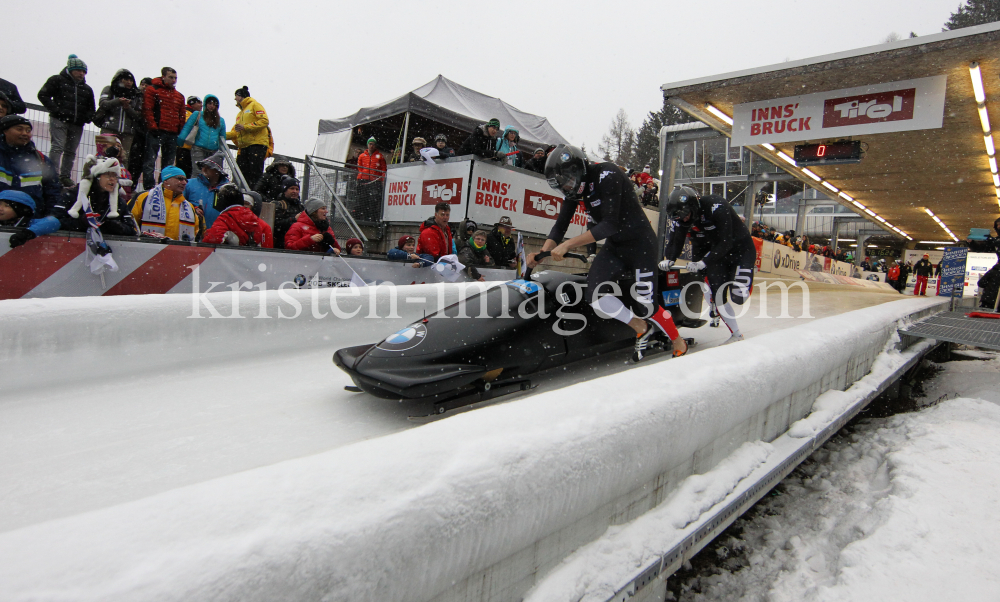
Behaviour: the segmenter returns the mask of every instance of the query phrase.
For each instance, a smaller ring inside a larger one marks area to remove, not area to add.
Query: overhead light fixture
[[[978,62],[971,62],[969,65],[970,72],[975,98],[977,103],[985,103],[985,96],[983,83],[980,68]]]
[[[1000,175],[993,173],[992,176],[994,183],[995,188],[996,188],[1000,187]]]
[[[852,197],[847,194],[843,192],[839,192],[839,196],[850,202],[853,202],[854,200]]]
[[[793,158],[781,151],[777,151],[778,157],[790,164],[796,167],[796,164]]]
[[[919,241],[920,244],[930,244],[943,245],[947,245],[956,244],[952,241]]]
[[[810,170],[806,168],[802,168],[802,172],[809,176],[810,177],[814,180],[818,182],[822,181],[822,178]]]
[[[932,217],[937,224],[956,242],[959,240],[946,224],[928,208],[924,208],[924,211],[931,217]]]
[[[852,200],[852,203],[860,209],[865,210],[866,208],[866,206],[859,202],[855,200]]]
[[[886,222],[885,218],[882,217],[876,214],[875,217],[878,221],[885,223]]]
[[[705,109],[712,114],[724,122],[731,126],[734,124],[733,119],[724,113],[720,110],[709,103],[705,103]]]
[[[997,174],[998,172],[997,162],[995,158],[996,157],[988,157],[988,159],[990,166],[991,171],[993,174]]]
[[[995,148],[991,133],[984,136],[984,143],[986,147],[988,156],[995,156]]]
[[[877,214],[873,211],[871,209],[865,208],[864,211],[868,214],[872,216],[876,216]]]
[[[839,193],[839,189],[834,186],[828,182],[823,180],[822,185],[830,190],[835,193]]]
[[[767,143],[762,143],[761,146],[771,151],[775,151],[775,147],[771,144]]]

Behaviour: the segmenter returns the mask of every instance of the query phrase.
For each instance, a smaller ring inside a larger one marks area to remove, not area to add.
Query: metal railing
[[[311,157],[306,155],[306,163],[310,169],[310,175],[316,174],[329,195],[329,199],[323,199],[331,209],[331,216],[330,221],[335,233],[340,236],[337,226],[343,223],[352,235],[364,242],[368,242],[367,238],[361,230],[353,216],[346,206],[344,201],[328,180],[327,176]],[[379,206],[381,209],[381,197],[379,197]]]
[[[32,124],[32,139],[37,150],[47,156],[51,155],[51,137],[49,121],[49,112],[47,108],[41,105],[26,102],[27,111],[24,115]],[[75,181],[80,181],[87,155],[96,154],[96,146],[95,137],[101,130],[92,124],[92,123],[85,124],[70,177]],[[58,165],[54,167],[58,173],[59,169]]]

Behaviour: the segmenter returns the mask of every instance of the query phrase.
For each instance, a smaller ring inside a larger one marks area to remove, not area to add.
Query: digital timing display
[[[823,144],[798,145],[794,147],[794,159],[798,165],[839,164],[861,163],[861,141],[848,141]]]

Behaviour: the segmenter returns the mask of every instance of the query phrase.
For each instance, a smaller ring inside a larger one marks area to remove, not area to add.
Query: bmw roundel
[[[568,152],[565,152],[561,154],[560,158],[562,162],[567,162],[570,160],[571,156]]]
[[[426,335],[426,328],[423,323],[419,322],[418,323],[408,326],[387,337],[386,339],[377,345],[377,348],[389,351],[403,351],[414,348],[422,342]]]

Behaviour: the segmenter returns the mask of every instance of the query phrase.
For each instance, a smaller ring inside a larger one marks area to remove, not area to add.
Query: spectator
[[[179,140],[191,138],[190,161],[196,165],[211,156],[220,151],[220,138],[226,134],[226,124],[219,112],[220,103],[218,98],[211,94],[207,94],[203,103],[197,103],[200,109],[191,113],[178,135]],[[191,99],[189,99],[189,106],[191,106]]]
[[[485,159],[497,159],[504,155],[498,155],[496,141],[498,135],[500,124],[499,119],[493,118],[486,123],[476,127],[459,149],[458,155],[475,155]]]
[[[30,195],[35,203],[34,216],[38,218],[47,216],[50,208],[60,200],[62,191],[54,165],[48,158],[37,150],[32,140],[32,123],[22,115],[12,114],[0,119],[0,128],[2,135],[0,142],[0,190],[20,190]]]
[[[997,255],[998,261],[992,268],[980,277],[978,282],[979,294],[979,308],[992,310],[996,304],[997,296],[1000,292],[1000,217],[993,222],[993,227],[998,236],[994,237],[987,235],[984,240],[978,240],[966,239],[970,251],[981,253],[993,253]]]
[[[453,252],[456,254],[460,253],[463,248],[468,245],[473,235],[478,228],[476,222],[466,217],[459,225],[456,236],[453,240]]]
[[[97,113],[94,118],[94,122],[98,125],[102,134],[108,134],[117,137],[123,149],[131,149],[135,135],[135,131],[142,118],[137,100],[139,93],[133,74],[128,69],[119,69],[115,74],[110,84],[103,89],[99,101]],[[123,162],[127,159],[127,153],[122,152],[119,156]]]
[[[13,109],[13,104],[9,98],[4,94],[0,91],[0,120],[4,117],[9,114],[14,114]]]
[[[543,148],[539,148],[534,151],[532,158],[525,163],[525,168],[540,174],[544,174],[544,168],[547,157]]]
[[[455,152],[453,148],[447,146],[447,137],[442,133],[435,135],[435,146],[439,152],[438,158],[443,160],[444,159],[450,158],[455,156]]]
[[[206,232],[202,242],[213,244],[223,244],[248,247],[273,248],[272,228],[259,217],[263,199],[258,192],[241,193],[235,184],[229,183],[221,187],[217,196],[215,206],[220,212],[212,225]]]
[[[868,272],[874,271],[872,268],[871,261],[870,257],[866,256],[860,264],[860,268],[864,271],[870,271]]]
[[[276,248],[283,248],[285,236],[297,219],[299,214],[306,210],[300,199],[300,189],[298,180],[290,176],[282,176],[279,186],[279,197],[275,201],[275,216],[274,216]]]
[[[512,224],[511,219],[507,216],[502,216],[487,237],[487,247],[489,254],[493,260],[495,265],[501,268],[515,268],[517,256],[515,242],[511,234],[512,230]]]
[[[649,206],[658,207],[658,186],[655,181],[650,181],[649,183],[643,186],[641,201],[643,206]]]
[[[119,195],[127,203],[132,198],[133,187],[132,174],[123,166],[126,158],[121,142],[114,134],[99,134],[95,136],[96,154],[97,158],[101,158],[110,157],[118,159],[120,163],[119,180]]]
[[[360,156],[363,152],[363,149],[356,147],[352,149],[351,155],[348,159],[345,164],[345,168],[356,171],[358,171],[358,164]]]
[[[383,195],[383,189],[387,168],[387,164],[383,154],[377,149],[377,141],[373,136],[367,140],[368,149],[359,156],[358,163],[359,172],[357,177],[358,189],[357,193],[358,207],[355,211],[355,218],[360,220],[371,221],[377,216],[377,211],[381,206]]]
[[[0,78],[0,95],[6,97],[11,106],[7,114],[22,114],[26,112],[26,107],[19,93],[17,86],[11,82]]]
[[[909,262],[900,264],[900,269],[899,278],[897,282],[899,292],[904,295],[907,285],[908,279],[912,271],[912,267]]]
[[[254,187],[254,190],[262,195],[265,200],[279,200],[283,193],[280,183],[284,176],[288,176],[292,178],[296,178],[296,171],[294,166],[290,161],[282,159],[276,159],[267,168],[263,176]]]
[[[363,244],[361,240],[357,238],[350,238],[345,244],[344,248],[348,256],[364,256],[365,254]]]
[[[184,198],[194,206],[196,211],[204,218],[206,228],[211,228],[222,210],[234,204],[242,204],[242,198],[233,200],[227,204],[221,204],[218,195],[221,188],[231,182],[223,169],[225,159],[223,153],[220,151],[197,163],[200,172],[195,178],[188,180],[184,190]]]
[[[465,269],[466,275],[473,279],[484,283],[485,279],[476,268],[481,267],[493,266],[494,262],[488,254],[487,247],[487,233],[482,230],[477,230],[469,240],[458,255],[459,261],[466,266]]]
[[[433,263],[429,257],[423,258],[415,253],[416,247],[416,241],[413,236],[403,235],[398,240],[397,247],[389,250],[387,254],[387,259],[391,261],[400,261],[405,262],[414,261],[413,267],[419,267],[424,264],[429,263]]]
[[[146,87],[143,97],[143,114],[146,127],[146,145],[144,153],[143,174],[143,185],[147,191],[152,189],[156,184],[154,173],[157,154],[161,154],[161,182],[163,178],[162,174],[166,167],[173,165],[176,154],[177,136],[184,124],[186,117],[184,96],[176,90],[177,72],[169,67],[162,67],[161,77],[152,80],[152,84]]]
[[[435,214],[420,225],[420,235],[418,240],[417,255],[427,255],[430,260],[435,262],[443,256],[452,253],[452,235],[448,224],[451,207],[449,203],[442,202],[435,205]]]
[[[523,167],[523,162],[520,151],[518,150],[519,132],[514,126],[507,126],[504,131],[503,137],[497,141],[497,159],[502,163],[516,167]]]
[[[190,179],[192,172],[192,160],[191,149],[194,145],[194,140],[186,140],[184,136],[179,133],[175,159],[175,165],[181,168]],[[184,124],[188,122],[193,114],[202,110],[203,104],[201,100],[195,96],[189,96],[185,106],[185,111]]]
[[[900,267],[901,261],[896,260],[888,270],[886,277],[886,283],[890,284],[893,288],[899,291],[898,281],[900,274]]]
[[[143,193],[138,197],[132,211],[142,233],[155,237],[191,242],[195,242],[204,228],[203,218],[197,213],[195,207],[182,196],[188,180],[182,170],[174,165],[161,169],[162,182],[151,190]]]
[[[38,99],[49,111],[51,146],[50,157],[58,172],[61,184],[67,188],[73,186],[71,175],[84,125],[93,120],[95,113],[95,99],[93,89],[86,84],[87,66],[77,55],[71,54],[68,59],[67,66],[58,74],[51,76],[37,93]]]
[[[913,269],[916,277],[916,282],[914,292],[914,296],[926,296],[927,279],[933,274],[934,268],[929,259],[929,254],[925,253],[920,261],[917,262]]]
[[[237,164],[248,185],[253,189],[263,175],[264,163],[270,147],[269,119],[263,106],[251,97],[247,85],[234,92],[234,99],[239,110],[233,129],[226,134],[227,140],[235,140],[238,150]]]
[[[24,244],[34,238],[57,231],[60,226],[58,219],[52,216],[36,219],[34,217],[35,203],[31,196],[23,191],[7,189],[0,192],[0,226],[11,228],[18,228],[18,231],[12,234],[9,239],[9,244],[12,249]]]
[[[328,210],[324,202],[317,199],[311,199],[305,203],[305,209],[299,215],[285,236],[284,249],[311,252],[341,254],[341,248],[327,219]]]
[[[136,97],[132,107],[139,113],[140,117],[134,124],[133,139],[131,144],[127,149],[127,167],[129,172],[135,176],[134,188],[138,188],[138,178],[141,174],[144,164],[146,141],[146,128],[143,107],[145,90],[152,84],[152,79],[147,77],[140,80]]]
[[[412,144],[412,152],[408,154],[406,162],[418,162],[423,161],[420,151],[426,146],[426,142],[424,138],[420,137],[414,137]]]
[[[134,221],[128,211],[127,203],[119,193],[119,183],[121,172],[121,162],[115,157],[98,158],[90,156],[83,169],[83,176],[79,184],[65,193],[61,202],[55,205],[52,212],[58,219],[62,230],[85,232],[91,227],[97,227],[104,235],[136,236],[138,232]]]

